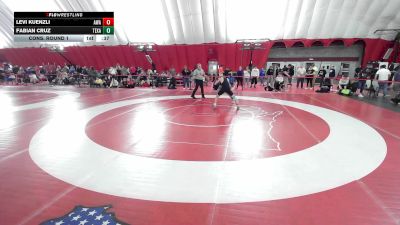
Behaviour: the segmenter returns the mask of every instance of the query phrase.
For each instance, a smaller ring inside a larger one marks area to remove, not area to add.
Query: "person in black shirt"
[[[326,75],[327,71],[325,70],[325,66],[323,66],[321,70],[320,68],[318,75],[320,79],[320,86],[321,88],[324,82],[324,79]]]
[[[362,69],[364,70],[360,70],[358,74],[358,87],[360,91],[359,90],[359,95],[357,96],[361,98],[364,97],[363,94],[364,89],[366,85],[366,81],[368,78],[368,70],[366,69]]]
[[[273,66],[270,66],[266,73],[267,82],[267,86],[272,84],[274,79],[274,71]]]
[[[227,67],[226,67],[223,73],[224,76],[227,77],[230,75],[231,70]]]
[[[336,74],[336,72],[334,67],[333,65],[329,71],[329,78],[331,79],[335,78]]]
[[[288,72],[289,69],[288,68],[285,64],[284,67],[282,69],[283,72]]]
[[[225,93],[229,95],[236,105],[236,109],[239,110],[238,100],[231,90],[231,86],[227,78],[220,74],[218,79],[215,82],[213,86],[214,89],[218,91],[213,104],[213,108],[216,108],[217,104],[218,98]]]
[[[288,85],[290,85],[291,87],[292,83],[292,79],[294,75],[294,66],[290,64],[289,63],[288,75],[289,73],[288,81]]]
[[[239,66],[239,68],[236,74],[237,86],[236,88],[240,87],[238,86],[241,85],[243,91],[244,86],[243,88],[243,78],[244,72],[242,66]]]
[[[306,74],[306,89],[311,88],[313,88],[313,81],[312,83],[314,75],[313,66],[310,66],[307,71]]]

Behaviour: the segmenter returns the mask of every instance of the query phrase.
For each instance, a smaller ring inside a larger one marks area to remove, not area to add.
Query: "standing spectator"
[[[331,66],[331,69],[329,71],[329,78],[332,79],[336,77],[336,72],[334,66]]]
[[[170,75],[170,76],[175,77],[176,75],[176,71],[174,67],[175,66],[172,66],[169,71]]]
[[[244,72],[242,68],[242,66],[239,66],[238,70],[236,74],[237,86],[236,88],[240,87],[238,86],[241,85],[243,91],[243,78]]]
[[[289,73],[288,81],[288,85],[290,85],[291,87],[292,83],[292,79],[294,75],[295,71],[294,70],[294,66],[290,64],[289,65],[288,75]]]
[[[379,87],[378,94],[381,89],[383,90],[383,96],[384,98],[387,94],[388,83],[389,77],[391,74],[391,73],[387,68],[386,70],[386,65],[382,65],[378,71],[376,73],[376,78],[378,81]]]
[[[361,97],[365,97],[363,95],[363,91],[366,85],[366,81],[368,78],[368,73],[367,69],[365,69],[360,71],[358,79],[359,79],[358,81],[358,85],[359,93],[358,97],[363,98]]]
[[[289,76],[289,69],[285,64],[284,67],[282,69],[282,73],[284,80],[284,84],[288,84]],[[283,86],[282,86],[283,88],[285,87]]]
[[[312,88],[314,88],[315,80],[316,76],[317,77],[319,70],[319,68],[314,64],[313,63],[312,69],[313,75],[312,84]]]
[[[251,84],[250,89],[254,84],[254,88],[256,88],[258,78],[260,74],[260,73],[259,69],[256,66],[252,69],[251,74]]]
[[[313,86],[313,66],[310,66],[307,71],[306,76],[306,89],[311,89]]]
[[[322,87],[323,82],[325,78],[327,71],[325,70],[325,66],[323,66],[322,69],[320,69],[318,73],[318,77],[320,78],[320,87]]]
[[[281,70],[280,65],[276,64],[275,65],[274,78],[278,75]]]
[[[282,67],[282,72],[285,73],[289,74],[288,73],[288,69],[289,70],[287,66],[285,64],[283,68]]]
[[[187,65],[184,65],[184,67],[181,73],[182,73],[183,81],[184,85],[184,89],[191,89],[191,83],[190,78],[191,72],[187,67]]]
[[[267,81],[265,82],[267,82],[267,86],[272,86],[272,85],[274,78],[274,70],[272,66],[272,64],[267,71],[266,73],[266,77]]]
[[[198,65],[197,63],[197,67],[193,72],[193,76],[195,83],[195,87],[191,95],[191,96],[194,100],[196,98],[195,95],[198,88],[200,86],[202,98],[205,98],[204,94],[204,90],[203,83],[205,79],[205,74],[203,69],[202,68],[200,62]]]
[[[297,70],[297,75],[295,76],[297,76],[296,80],[297,78],[297,83],[296,87],[299,88],[299,84],[301,84],[301,89],[303,89],[304,78],[306,74],[306,70],[301,64]]]
[[[400,66],[398,66],[394,75],[393,80],[396,83],[393,83],[393,86],[394,98],[391,99],[392,102],[396,104],[398,104],[400,101]]]
[[[249,67],[246,67],[245,71],[244,69],[244,82],[247,89],[249,86],[250,76]]]
[[[109,74],[113,76],[115,76],[117,73],[116,68],[112,67],[110,67],[108,71],[108,75]]]
[[[330,77],[328,78],[332,80],[331,81],[332,87],[334,83],[335,85],[336,83],[336,78],[335,80],[336,74],[336,72],[334,66],[330,66],[332,67],[330,68],[328,76]]]
[[[362,70],[362,68],[361,67],[357,67],[355,70],[355,77],[354,75],[355,78],[358,77],[356,78],[360,77]]]
[[[264,85],[265,75],[266,72],[265,72],[264,68],[261,68],[260,70],[259,79],[262,86]]]

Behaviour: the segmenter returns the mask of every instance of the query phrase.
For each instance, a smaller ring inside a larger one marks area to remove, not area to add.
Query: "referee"
[[[205,74],[203,69],[202,68],[200,62],[198,65],[197,63],[197,67],[193,72],[193,76],[195,83],[195,87],[192,93],[191,97],[194,99],[196,99],[195,94],[199,86],[200,86],[202,98],[205,98],[204,94],[204,90],[203,83],[205,79]]]

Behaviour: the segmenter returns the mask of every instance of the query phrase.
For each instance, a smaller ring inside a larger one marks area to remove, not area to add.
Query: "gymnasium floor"
[[[168,225],[400,225],[400,113],[335,94],[318,94],[308,90],[290,90],[284,93],[268,93],[260,89],[239,92],[241,109],[237,112],[228,98],[221,99],[216,109],[211,108],[214,92],[207,87],[207,99],[189,99],[190,92],[185,90],[145,89],[99,89],[64,87],[2,87],[0,91],[0,225],[29,224],[90,224],[83,219],[100,213],[95,207],[104,207],[111,219],[100,218],[96,224]]]

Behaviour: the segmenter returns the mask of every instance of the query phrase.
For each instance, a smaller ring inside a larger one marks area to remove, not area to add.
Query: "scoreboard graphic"
[[[14,12],[14,41],[17,42],[103,42],[112,41],[114,37],[114,12]]]

